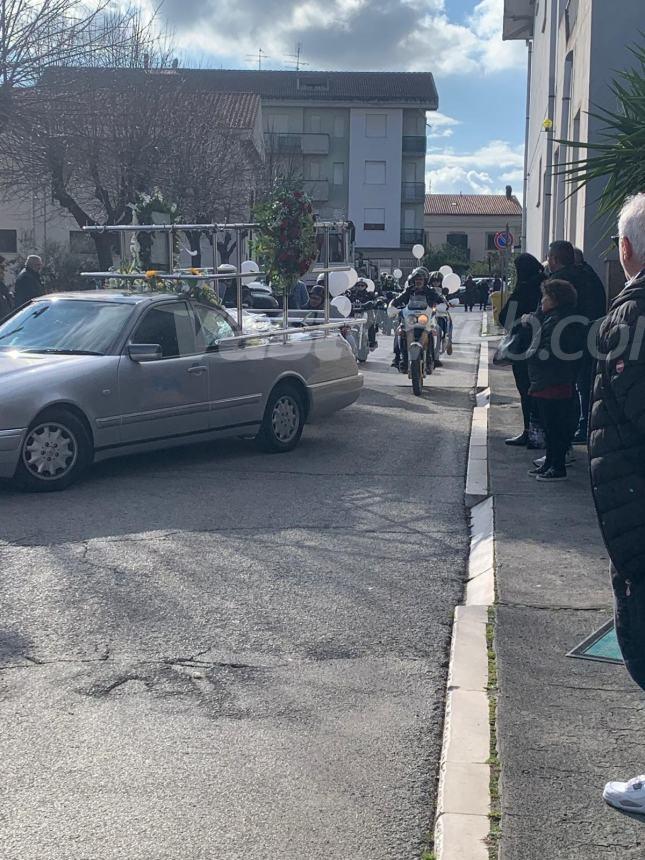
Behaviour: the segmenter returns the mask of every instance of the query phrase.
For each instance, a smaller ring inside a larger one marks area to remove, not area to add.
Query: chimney
[[[507,199],[510,200],[512,196],[512,187],[511,185],[507,185],[505,190],[506,196]]]

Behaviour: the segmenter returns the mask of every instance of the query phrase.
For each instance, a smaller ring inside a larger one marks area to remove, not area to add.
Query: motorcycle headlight
[[[418,322],[424,325],[428,324],[429,318],[427,315],[423,314],[418,316]]]

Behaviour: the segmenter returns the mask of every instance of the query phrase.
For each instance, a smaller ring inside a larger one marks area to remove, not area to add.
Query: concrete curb
[[[495,601],[494,558],[494,514],[493,501],[489,494],[488,467],[488,418],[490,393],[488,383],[489,352],[487,343],[482,343],[477,379],[478,398],[473,413],[465,495],[466,505],[470,508],[471,538],[465,604],[456,608],[453,625],[434,839],[434,849],[437,860],[488,860],[487,838],[490,830],[490,769],[488,763],[490,752],[488,681],[488,655],[486,637],[488,609]],[[487,321],[483,318],[482,334]]]

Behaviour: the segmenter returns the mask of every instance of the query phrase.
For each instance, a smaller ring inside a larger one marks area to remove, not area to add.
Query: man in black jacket
[[[40,273],[43,265],[42,260],[38,255],[29,255],[26,260],[25,266],[16,279],[14,290],[15,302],[15,307],[18,308],[25,304],[29,301],[42,295],[44,291]]]
[[[611,577],[615,601],[615,627],[626,668],[636,683],[645,690],[645,192],[626,201],[619,218],[619,242],[621,263],[628,279],[625,288],[615,300],[599,331],[597,364],[592,398],[589,445],[593,494],[603,538],[612,562]],[[645,813],[645,775],[625,782],[608,782],[602,796],[611,805],[626,811]]]
[[[406,289],[392,300],[391,305],[400,309],[406,307],[413,295],[424,296],[429,307],[444,303],[444,296],[431,286],[429,270],[422,266],[418,266],[409,276]],[[399,366],[400,361],[404,362],[403,367],[407,368],[407,343],[403,341],[399,344],[395,337],[394,350],[394,359],[392,366]],[[435,367],[442,367],[442,361],[435,359]]]
[[[595,321],[604,317],[606,313],[606,294],[602,283],[591,266],[587,264],[577,265],[574,246],[568,241],[557,241],[550,244],[548,255],[548,265],[551,277],[568,281],[575,287],[578,297],[577,313],[589,320],[589,329]],[[580,405],[580,414],[577,430],[573,440],[573,444],[586,444],[593,363],[590,346],[587,342],[579,368],[576,384]]]

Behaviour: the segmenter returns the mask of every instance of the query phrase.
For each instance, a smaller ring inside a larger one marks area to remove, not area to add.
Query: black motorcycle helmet
[[[429,276],[429,281],[431,285],[437,284],[441,288],[443,281],[443,274],[439,271],[432,271]]]
[[[411,272],[409,277],[408,282],[411,286],[414,286],[414,281],[419,277],[423,277],[424,287],[429,283],[429,278],[430,276],[428,270],[423,266],[419,266]]]

